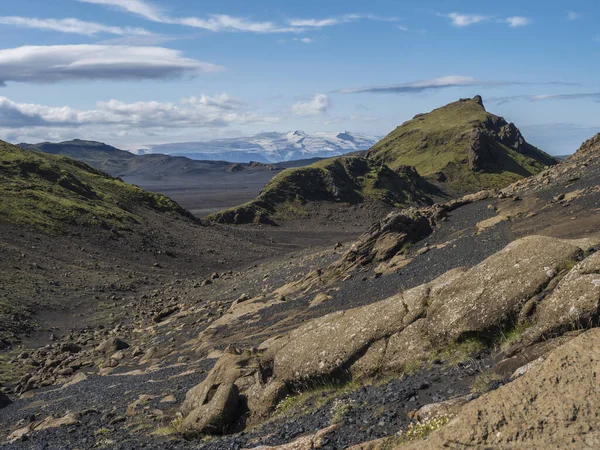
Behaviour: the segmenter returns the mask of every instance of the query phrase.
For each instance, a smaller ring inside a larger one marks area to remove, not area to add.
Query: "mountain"
[[[288,169],[280,173],[271,180],[256,199],[246,204],[208,216],[207,219],[215,222],[236,224],[247,223],[272,223],[276,220],[292,219],[308,214],[311,206],[317,202],[328,202],[334,204],[358,204],[367,203],[383,205],[390,207],[428,204],[432,202],[427,193],[428,185],[412,168],[402,167],[394,171],[384,165],[359,157],[340,157],[323,160],[305,167]]]
[[[371,159],[343,157],[326,160],[273,181],[285,201],[322,216],[325,228],[313,228],[314,221],[298,221],[295,227],[236,227],[198,223],[181,214],[129,198],[132,187],[70,159],[2,146],[0,153],[0,197],[33,212],[15,221],[3,211],[0,215],[0,426],[0,445],[15,450],[46,448],[200,449],[205,450],[265,448],[273,450],[322,448],[425,449],[460,448],[591,449],[600,441],[598,373],[600,337],[600,214],[600,136],[587,141],[571,159],[498,190],[487,190],[432,205],[418,206],[422,181],[410,167],[395,170]],[[76,207],[95,208],[99,221],[71,222],[58,232],[39,228],[37,217],[59,220],[54,210],[63,196]],[[417,206],[394,211],[379,220],[365,205],[375,202],[406,202],[410,192]],[[374,220],[361,236],[344,232],[362,208]],[[135,217],[125,230],[101,225],[125,206]],[[341,210],[345,223],[330,219]]]
[[[139,152],[148,153],[148,152],[182,156],[200,160],[224,160],[238,162],[258,161],[263,162],[277,162],[318,157],[323,158],[339,156],[351,152],[368,149],[378,141],[376,137],[351,132],[329,133],[324,132],[309,134],[299,130],[286,133],[269,132],[253,136],[227,139],[217,139],[204,142],[194,142],[153,145]]]
[[[48,231],[57,231],[72,225],[82,225],[119,230],[128,230],[131,225],[139,221],[136,210],[150,209],[156,211],[174,213],[191,219],[193,216],[167,197],[145,191],[136,186],[130,185],[74,159],[23,149],[0,141],[0,155],[2,163],[0,167],[0,195],[2,199],[0,206],[0,214],[4,222],[35,226]],[[102,156],[122,151],[100,144]],[[70,148],[78,148],[77,143]]]
[[[24,149],[41,151],[45,153],[69,157],[83,162],[97,169],[108,173],[114,176],[119,176],[124,172],[126,172],[129,165],[137,156],[130,152],[118,149],[109,145],[99,142],[76,139],[74,140],[57,143],[45,142],[34,144],[21,143],[17,146]]]
[[[471,99],[463,99],[432,111],[426,114],[419,114],[398,127],[370,149],[367,158],[386,164],[393,168],[403,165],[412,165],[422,175],[451,193],[462,194],[488,188],[501,188],[519,179],[539,172],[546,167],[558,163],[554,158],[526,142],[517,127],[503,118],[487,112],[479,95]]]

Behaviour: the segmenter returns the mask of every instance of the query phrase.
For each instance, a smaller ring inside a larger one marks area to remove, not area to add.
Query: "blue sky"
[[[266,131],[348,131],[384,135],[409,118],[460,98],[482,94],[488,110],[516,123],[529,141],[554,154],[573,152],[582,141],[600,131],[600,82],[597,75],[600,68],[600,1],[390,1],[343,1],[205,0],[201,1],[131,0],[0,0],[0,138],[13,142],[69,139],[77,137],[102,141],[131,150],[151,144],[238,136]]]

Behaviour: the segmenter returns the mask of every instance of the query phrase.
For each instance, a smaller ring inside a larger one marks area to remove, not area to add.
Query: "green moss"
[[[135,211],[142,207],[149,208],[157,211],[191,217],[191,215],[174,202],[163,195],[148,192],[136,186],[131,185],[69,158],[25,150],[0,141],[0,219],[4,222],[29,226],[48,232],[59,232],[71,225],[99,227],[116,231],[128,231],[131,225],[138,223],[140,218]]]
[[[432,353],[432,359],[438,359],[443,361],[447,366],[454,366],[470,360],[473,355],[483,350],[487,347],[483,342],[475,338],[471,338],[461,342],[453,342],[443,347],[439,348]]]
[[[339,157],[316,162],[309,166],[284,170],[271,180],[254,201],[207,216],[208,220],[224,223],[271,223],[275,220],[286,220],[306,216],[311,202],[323,201],[350,204],[356,204],[366,202],[376,202],[390,206],[399,207],[414,204],[424,205],[431,202],[427,194],[430,187],[416,172],[406,169],[395,172],[380,163],[357,157]]]
[[[507,330],[501,332],[498,340],[497,345],[502,351],[506,351],[510,347],[515,344],[521,341],[521,339],[524,333],[531,325],[528,323],[520,323],[522,324],[517,324]]]
[[[336,398],[359,389],[361,385],[355,381],[343,383],[337,383],[334,381],[316,385],[288,396],[278,404],[273,418],[286,417],[293,417],[313,411],[320,408]]]
[[[476,377],[474,381],[471,386],[471,393],[481,394],[485,393],[492,389],[502,378],[491,370],[487,370]]]
[[[482,105],[474,99],[455,102],[406,122],[397,128],[374,146],[369,152],[368,157],[387,164],[393,169],[405,165],[415,166],[420,175],[435,180],[440,172],[447,178],[444,184],[446,189],[468,192],[486,188],[501,188],[519,179],[539,172],[549,165],[556,163],[553,158],[528,144],[521,145],[518,150],[507,146],[497,138],[491,138],[486,141],[488,155],[486,157],[491,163],[486,166],[486,170],[476,171],[471,168],[469,158],[476,130],[486,130],[507,124],[502,119],[487,112]]]

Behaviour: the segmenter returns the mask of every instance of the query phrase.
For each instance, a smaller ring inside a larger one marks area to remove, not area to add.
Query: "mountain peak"
[[[485,109],[485,106],[484,106],[482,97],[479,95],[475,95],[472,100],[476,102],[478,104]]]
[[[368,157],[389,165],[393,168],[403,165],[413,165],[421,175],[435,182],[443,183],[444,188],[456,193],[466,193],[489,188],[501,188],[523,177],[534,174],[555,163],[553,158],[526,142],[517,127],[503,118],[490,113],[484,109],[482,97],[478,95],[472,98],[461,99],[425,114],[421,114],[401,125],[372,148],[368,153]]]

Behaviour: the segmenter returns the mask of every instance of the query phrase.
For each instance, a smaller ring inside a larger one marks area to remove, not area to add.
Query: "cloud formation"
[[[152,33],[142,28],[120,27],[109,26],[92,22],[81,21],[73,18],[59,19],[43,19],[14,16],[0,16],[0,25],[6,25],[24,28],[54,31],[65,33],[80,34],[89,36],[102,33],[123,36],[127,35],[132,36],[150,36]]]
[[[438,16],[449,18],[453,26],[460,28],[468,27],[472,25],[489,21],[496,18],[493,16],[488,16],[477,14],[466,14],[455,12],[447,14],[438,13]],[[499,23],[506,23],[510,28],[522,27],[530,24],[532,22],[529,18],[521,16],[512,16],[495,20]]]
[[[180,51],[159,47],[113,46],[103,45],[60,45],[58,46],[26,46],[10,49],[0,50],[0,86],[7,82],[52,83],[70,80],[120,80],[167,79],[196,76],[201,73],[217,72],[225,68],[214,64],[183,57]]]
[[[510,27],[514,28],[526,26],[530,24],[532,21],[528,18],[520,16],[513,16],[507,18],[503,20],[503,22],[508,24],[509,26]]]
[[[503,104],[515,101],[526,101],[533,102],[553,100],[569,100],[590,99],[600,103],[600,92],[592,92],[590,93],[560,94],[547,94],[525,95],[521,95],[490,98],[489,101],[499,104]]]
[[[363,20],[397,20],[393,18],[383,18],[372,15],[349,14],[322,19],[288,19],[285,24],[279,24],[269,21],[254,21],[244,18],[221,14],[211,14],[203,18],[195,17],[171,17],[151,3],[141,0],[77,0],[86,3],[105,5],[137,15],[153,22],[182,25],[207,30],[213,32],[250,32],[263,34],[270,33],[300,33],[313,28],[320,28]]]
[[[578,13],[573,11],[569,11],[567,14],[567,20],[574,21],[580,18],[581,16],[582,15]]]
[[[562,85],[573,86],[577,85],[576,83],[556,82],[543,82],[535,83],[516,81],[487,81],[479,80],[473,77],[453,75],[454,76],[447,76],[426,80],[417,81],[401,84],[374,86],[337,90],[338,93],[356,94],[361,93],[392,93],[399,94],[418,93],[428,91],[434,91],[449,88],[470,86],[477,87],[489,87],[515,85]]]
[[[81,110],[69,107],[53,107],[35,104],[17,103],[5,97],[0,97],[0,124],[2,128],[99,126],[107,125],[116,126],[121,129],[131,129],[140,130],[144,129],[225,127],[230,125],[251,124],[271,124],[279,122],[278,118],[255,114],[245,110],[243,102],[226,94],[222,94],[214,97],[205,96],[182,99],[178,104],[169,102],[144,102],[126,103],[114,99],[104,102],[98,102],[95,109]]]
[[[451,87],[464,86],[478,86],[483,83],[472,77],[462,76],[446,76],[438,78],[401,84],[376,86],[339,90],[340,93],[349,93],[353,94],[360,93],[412,93],[421,92],[429,90],[437,90]]]
[[[306,102],[299,102],[295,103],[292,107],[292,113],[297,116],[314,116],[326,114],[330,106],[330,101],[327,95],[321,94],[316,94],[312,99]]]
[[[451,19],[453,26],[458,27],[465,27],[486,21],[490,19],[490,17],[481,15],[473,14],[462,14],[454,12],[446,15],[445,16]]]

